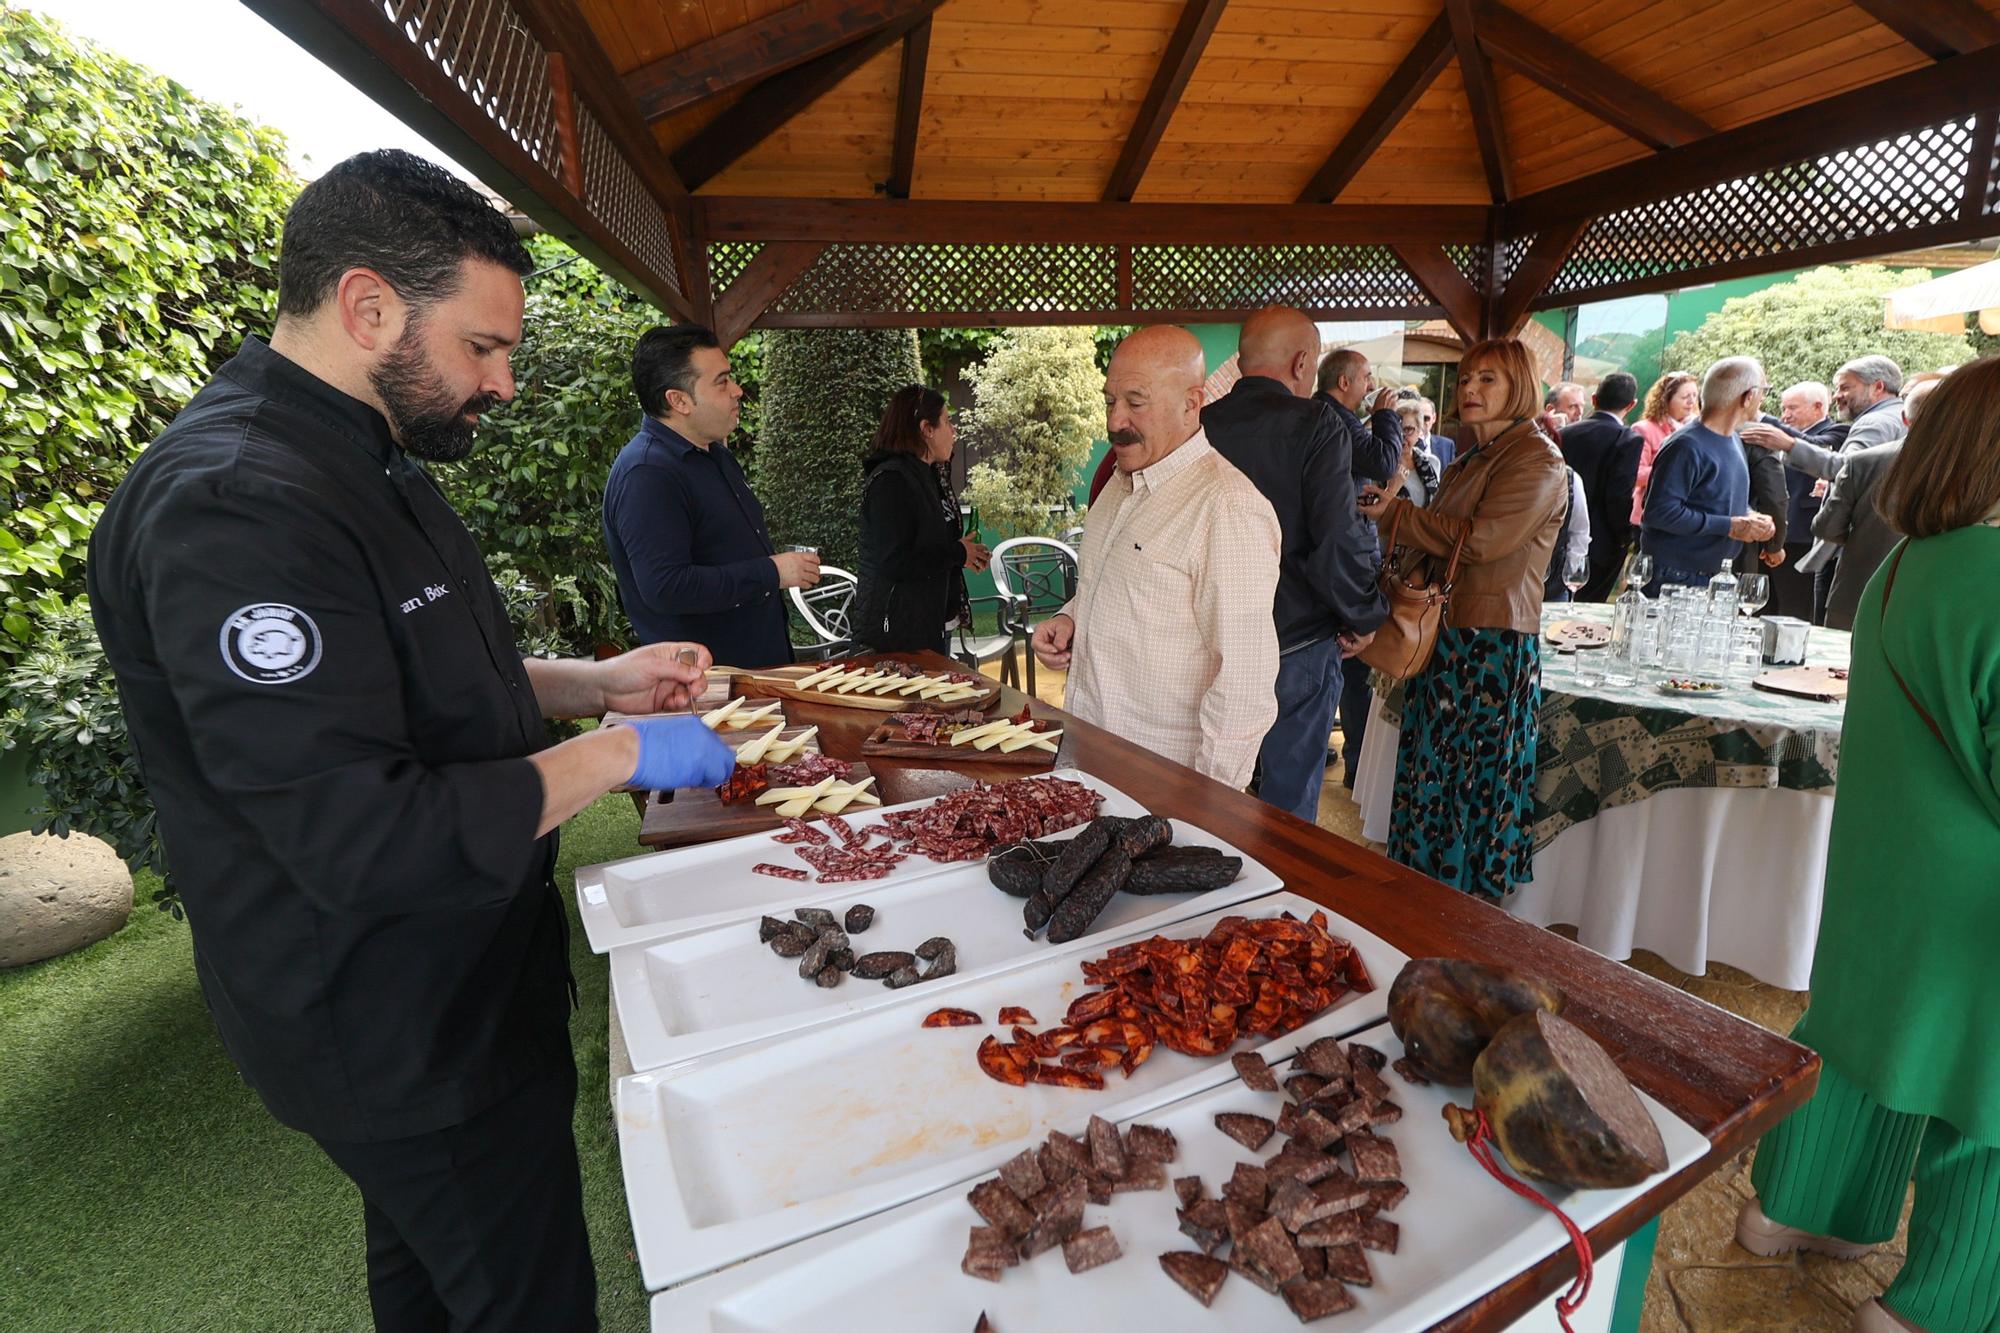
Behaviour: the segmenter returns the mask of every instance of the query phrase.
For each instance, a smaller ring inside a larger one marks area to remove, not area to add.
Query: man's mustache
[[[498,405],[501,401],[497,394],[485,393],[468,400],[461,409],[461,415],[483,415]]]
[[[1124,428],[1109,432],[1107,438],[1109,443],[1113,445],[1136,445],[1143,442],[1143,437],[1136,429]]]

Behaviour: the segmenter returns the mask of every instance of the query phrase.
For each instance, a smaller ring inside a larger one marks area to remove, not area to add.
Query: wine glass
[[[1654,563],[1652,557],[1648,554],[1641,552],[1632,556],[1628,580],[1630,585],[1643,591],[1652,581]]]
[[[1761,572],[1751,572],[1740,576],[1738,591],[1738,608],[1748,616],[1753,617],[1769,601],[1770,583],[1768,575]]]
[[[1574,601],[1580,588],[1590,580],[1590,570],[1587,552],[1572,551],[1565,554],[1562,569],[1562,582],[1570,591],[1570,600]]]

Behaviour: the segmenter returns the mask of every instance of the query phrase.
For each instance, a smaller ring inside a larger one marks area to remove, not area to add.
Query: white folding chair
[[[836,566],[821,565],[819,583],[809,589],[794,587],[789,590],[792,604],[817,640],[812,644],[794,645],[796,656],[805,661],[827,660],[850,650],[853,644],[850,620],[850,608],[858,583],[855,575]]]
[[[1021,644],[1025,658],[1026,688],[1031,696],[1035,691],[1036,661],[1027,641],[1036,624],[1054,614],[1075,596],[1078,564],[1075,548],[1060,540],[1043,537],[1008,538],[993,548],[989,571],[1001,596],[1006,599],[1006,625]]]

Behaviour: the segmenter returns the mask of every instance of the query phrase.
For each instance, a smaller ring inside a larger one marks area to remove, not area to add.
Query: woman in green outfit
[[[1875,573],[1855,618],[1850,689],[1809,1012],[1793,1035],[1823,1056],[1815,1097],[1762,1141],[1752,1173],[1758,1198],[1743,1209],[1737,1239],[1752,1252],[1769,1255],[1804,1249],[1851,1258],[1892,1237],[1913,1175],[1916,1189],[1905,1264],[1882,1298],[1861,1307],[1857,1332],[1994,1333],[2000,1329],[2000,1044],[1984,1027],[2000,1006],[2000,765],[2000,517],[2000,361],[1988,359],[1955,371],[1928,397],[1881,489],[1880,511],[1909,540]]]

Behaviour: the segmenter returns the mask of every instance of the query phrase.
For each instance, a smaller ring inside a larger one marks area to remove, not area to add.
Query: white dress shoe
[[[1879,1299],[1871,1299],[1857,1309],[1852,1326],[1852,1333],[1926,1333],[1921,1327],[1901,1318],[1882,1304]]]

